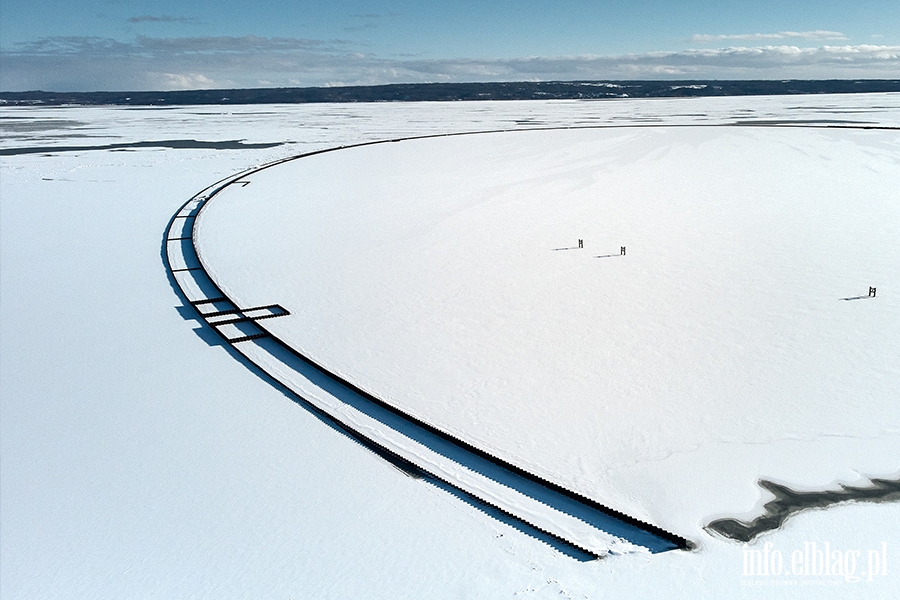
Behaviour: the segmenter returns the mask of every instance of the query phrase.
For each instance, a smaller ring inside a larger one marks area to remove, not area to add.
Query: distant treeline
[[[748,81],[610,81],[396,84],[368,86],[238,89],[142,92],[0,92],[0,105],[117,105],[153,106],[350,102],[514,100],[553,99],[589,99],[769,95],[843,93],[900,92],[900,80],[789,80],[779,81],[752,80]]]

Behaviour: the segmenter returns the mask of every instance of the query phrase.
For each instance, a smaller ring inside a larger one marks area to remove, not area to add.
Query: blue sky
[[[175,89],[222,87],[310,86],[404,82],[611,79],[665,79],[900,78],[900,1],[874,0],[864,3],[804,0],[690,1],[526,0],[469,1],[347,0],[339,2],[271,0],[264,2],[137,0],[0,0],[0,89],[7,91],[38,89],[61,91]]]

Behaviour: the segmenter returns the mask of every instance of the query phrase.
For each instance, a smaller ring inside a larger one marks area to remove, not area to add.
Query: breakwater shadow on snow
[[[200,327],[193,329],[194,333],[209,346],[216,347],[218,346],[229,347],[229,344],[210,327],[203,324]]]
[[[637,521],[525,471],[402,413],[378,399],[329,373],[271,335],[256,342],[285,364],[291,364],[299,376],[351,408],[434,453],[451,460],[471,472],[511,490],[529,500],[551,507],[557,511],[571,516],[609,534],[646,548],[653,553],[690,547],[690,543],[651,525]],[[492,504],[493,509],[511,517],[526,528],[522,531],[540,530],[543,535],[583,551],[577,544],[546,531],[530,522]],[[429,473],[428,478],[458,490],[467,497],[472,497],[469,493],[434,473]],[[380,456],[385,452],[394,455],[383,447]],[[394,464],[404,471],[409,469]]]
[[[762,515],[748,521],[731,518],[718,519],[709,523],[706,528],[715,533],[736,541],[749,542],[765,532],[780,528],[786,520],[795,514],[808,509],[821,509],[847,502],[900,502],[900,479],[882,479],[872,478],[869,486],[851,486],[840,484],[838,489],[814,491],[796,491],[785,485],[764,479],[758,480],[758,485],[772,494],[774,498],[764,504]]]
[[[520,518],[481,500],[432,475],[400,456],[333,418],[314,404],[287,387],[243,354],[216,329],[206,322],[202,313],[189,299],[180,285],[168,257],[168,251],[172,238],[164,234],[161,244],[160,253],[169,284],[182,303],[174,308],[184,320],[197,322],[200,326],[192,330],[210,346],[223,348],[230,356],[306,411],[324,425],[377,455],[402,473],[412,478],[421,480],[452,495],[495,520],[503,523],[525,535],[529,536],[571,558],[583,562],[597,560],[597,556],[562,538],[534,527]],[[217,296],[215,288],[207,287],[203,290],[209,298]],[[173,217],[168,228],[172,230]]]
[[[426,479],[429,483],[473,507],[489,517],[510,527],[525,535],[549,546],[560,553],[580,562],[589,562],[598,560],[598,557],[570,544],[566,541],[546,533],[511,515],[465,492],[436,479],[429,477],[425,474]]]
[[[307,410],[328,427],[346,436],[383,459],[403,474],[431,485],[453,496],[491,518],[508,526],[530,537],[579,562],[590,562],[599,558],[563,539],[534,527],[528,523],[434,476],[412,463],[382,447],[355,431],[334,420],[272,378],[250,361],[247,367],[257,372],[298,405]]]
[[[451,485],[421,468],[333,418],[305,398],[298,395],[244,355],[232,344],[227,342],[221,334],[206,323],[201,315],[184,294],[171,271],[167,269],[168,281],[183,304],[174,308],[184,320],[200,323],[193,331],[210,346],[223,348],[230,356],[310,414],[325,426],[375,454],[404,474],[438,488],[462,501],[491,518],[536,540],[573,559],[582,562],[592,561],[599,558],[564,539],[535,527],[525,521]],[[163,239],[163,256],[167,242]]]
[[[194,331],[212,346],[221,346],[229,355],[276,389],[327,427],[375,454],[409,477],[425,482],[453,496],[491,518],[536,540],[573,559],[582,562],[597,560],[597,556],[587,552],[563,539],[536,528],[526,522],[459,489],[430,474],[404,458],[395,454],[350,428],[335,420],[317,407],[285,386],[237,350],[233,345],[228,343],[211,327],[205,324]],[[195,310],[184,297],[185,303],[176,310],[188,321],[202,321],[202,317],[189,315],[185,309]],[[178,291],[174,278],[170,277],[170,281]]]
[[[208,345],[213,347],[226,345],[226,343],[211,327],[207,326],[197,312],[195,308],[186,303],[174,307],[181,317],[187,321],[195,321],[199,326],[191,330]],[[170,284],[174,284],[174,274],[170,274]]]
[[[337,150],[331,149],[283,159],[217,182],[184,204],[171,220],[161,248],[170,281],[177,295],[195,310],[201,323],[223,339],[226,350],[243,364],[337,429],[379,454],[404,473],[416,477],[427,471],[427,481],[437,482],[483,504],[504,515],[523,532],[540,531],[543,537],[598,558],[622,548],[622,540],[654,552],[694,548],[692,543],[686,539],[601,504],[592,499],[529,472],[422,421],[350,383],[278,339],[254,319],[244,324],[254,331],[227,334],[211,317],[211,305],[225,304],[229,309],[247,312],[229,301],[199,263],[192,244],[183,239],[190,226],[178,224],[179,218],[194,221],[202,209],[220,190],[255,172],[297,158]],[[597,534],[608,541],[597,544]]]

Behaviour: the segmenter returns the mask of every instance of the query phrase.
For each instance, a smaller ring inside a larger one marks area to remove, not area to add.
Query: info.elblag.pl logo
[[[887,542],[882,542],[875,548],[863,550],[833,548],[829,542],[820,543],[806,541],[802,547],[786,553],[776,548],[769,542],[756,549],[745,547],[743,551],[743,564],[742,577],[747,579],[746,584],[765,585],[778,582],[783,585],[804,585],[871,582],[888,576],[888,557]]]

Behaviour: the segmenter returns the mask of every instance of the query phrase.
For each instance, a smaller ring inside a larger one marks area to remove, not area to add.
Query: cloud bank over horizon
[[[0,86],[3,91],[47,90],[52,91],[120,91],[352,85],[373,85],[391,83],[619,79],[765,79],[900,78],[900,46],[863,44],[804,47],[789,45],[739,46],[627,54],[505,58],[419,58],[414,56],[382,57],[361,51],[348,40],[265,37],[248,35],[165,38],[138,36],[130,43],[102,37],[57,36],[39,39],[4,52]],[[817,31],[743,35],[695,36],[700,41],[784,39],[795,36],[810,39],[842,39],[839,32]]]
[[[773,33],[731,34],[720,34],[716,35],[702,34],[696,34],[691,37],[691,41],[702,43],[715,42],[731,40],[752,41],[794,39],[821,40],[847,40],[847,36],[840,32],[817,30],[804,32],[784,31]]]
[[[41,3],[5,2],[0,29],[0,91],[136,91],[223,88],[295,87],[400,83],[676,79],[900,79],[900,32],[889,24],[900,21],[898,0],[872,0],[863,7],[839,0],[799,0],[785,4],[764,0],[672,2],[653,0],[625,3],[615,0],[568,0],[562,4],[537,0],[457,0],[355,0],[348,2],[273,0],[249,10],[242,4],[205,0],[186,3],[175,0],[82,0],[78,3],[50,0]]]

